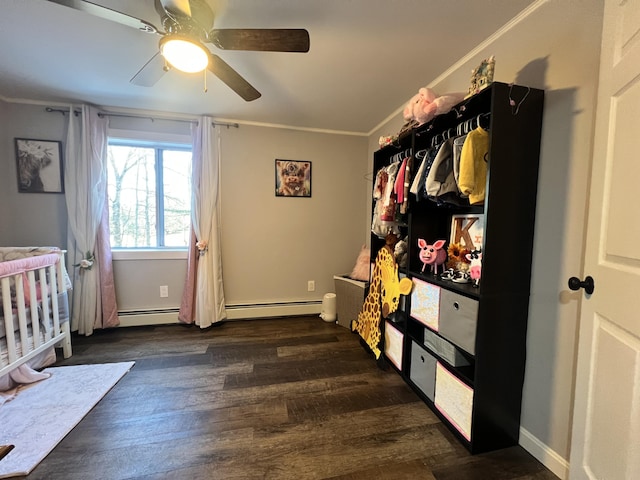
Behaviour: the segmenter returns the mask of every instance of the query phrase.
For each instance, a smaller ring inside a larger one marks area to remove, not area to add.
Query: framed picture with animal
[[[64,193],[62,158],[62,147],[60,141],[15,138],[16,157],[18,180],[18,191],[22,193]]]
[[[302,161],[275,159],[275,177],[276,187],[275,191],[277,197],[311,197],[311,161]]]

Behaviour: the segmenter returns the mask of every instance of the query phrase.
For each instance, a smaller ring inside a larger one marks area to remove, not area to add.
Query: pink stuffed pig
[[[424,87],[419,89],[419,92],[410,99],[403,111],[403,118],[407,121],[415,121],[419,126],[433,119],[437,112],[437,106],[434,102],[438,96],[430,89]]]
[[[447,253],[443,248],[446,240],[438,240],[432,245],[427,244],[425,240],[420,238],[418,241],[418,245],[420,250],[418,254],[423,266],[421,272],[423,273],[426,266],[431,264],[431,273],[438,274],[438,266],[442,265],[444,270],[444,264],[447,258]]]
[[[438,97],[433,101],[434,107],[436,110],[436,115],[444,114],[449,112],[457,103],[461,102],[464,98],[464,93],[450,93],[442,96]]]
[[[437,105],[435,102],[437,95],[430,89],[424,87],[419,89],[417,101],[414,105],[413,114],[415,120],[421,125],[428,122],[436,116],[437,112]]]
[[[419,94],[416,94],[409,100],[405,107],[403,111],[403,117],[405,121],[409,122],[415,120],[414,115],[414,105],[416,105],[419,99]]]
[[[449,112],[452,107],[464,99],[464,93],[449,93],[439,97],[431,88],[423,87],[410,99],[403,110],[403,117],[406,122],[416,122],[417,125],[422,125],[432,120],[435,116]]]

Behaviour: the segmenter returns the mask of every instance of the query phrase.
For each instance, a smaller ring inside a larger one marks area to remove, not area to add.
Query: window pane
[[[131,146],[110,145],[108,149],[108,164],[109,197],[111,241],[112,247],[152,247],[157,246],[156,223],[156,185],[155,162],[155,149]]]
[[[191,151],[163,150],[163,177],[164,199],[164,245],[170,247],[187,247],[189,242],[190,228],[191,186]]]

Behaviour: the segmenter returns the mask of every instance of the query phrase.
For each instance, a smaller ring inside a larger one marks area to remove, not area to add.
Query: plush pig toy
[[[436,95],[431,89],[425,88],[420,88],[418,93],[411,98],[403,110],[403,116],[406,121],[414,120],[420,125],[421,125],[431,120],[436,114],[437,107],[435,103]]]
[[[403,118],[408,122],[416,122],[417,125],[422,125],[432,120],[435,116],[449,112],[452,107],[464,99],[464,93],[452,93],[439,96],[430,88],[422,87],[408,102],[403,111]]]
[[[403,117],[406,122],[410,122],[415,121],[414,116],[414,105],[418,102],[419,96],[418,94],[415,94],[408,102],[404,108],[403,111]]]
[[[423,266],[421,271],[423,274],[427,265],[431,265],[431,272],[437,275],[439,266],[442,265],[444,270],[444,264],[447,258],[447,253],[443,248],[446,240],[438,240],[432,245],[427,244],[425,240],[420,238],[418,241],[418,245],[420,249],[418,254]]]

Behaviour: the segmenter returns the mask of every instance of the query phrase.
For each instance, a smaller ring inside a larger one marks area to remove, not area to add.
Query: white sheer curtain
[[[193,296],[195,303],[193,310],[193,322],[203,329],[226,318],[222,273],[220,238],[220,194],[219,190],[220,146],[219,132],[214,127],[212,117],[203,116],[194,128],[193,136],[192,203],[192,224],[196,239],[199,253]],[[185,288],[186,294],[189,288]]]
[[[71,305],[71,330],[86,335],[92,334],[95,326],[102,326],[102,297],[100,287],[100,261],[96,259],[96,243],[98,228],[102,219],[106,201],[107,175],[106,165],[107,157],[107,119],[99,117],[96,107],[82,105],[80,115],[74,115],[73,105],[69,117],[64,170],[65,195],[68,215],[68,238],[67,242],[68,256],[73,282]]]

